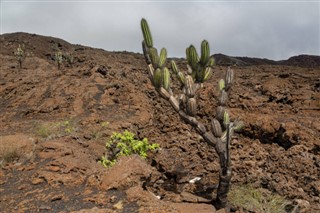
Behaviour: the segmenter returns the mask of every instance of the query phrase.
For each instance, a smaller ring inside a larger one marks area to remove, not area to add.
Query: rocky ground
[[[142,55],[128,52],[112,52],[72,44],[56,38],[23,33],[0,35],[0,64],[1,68],[0,87],[0,158],[1,162],[0,179],[0,212],[195,212],[216,212],[207,200],[215,193],[219,171],[218,159],[215,153],[189,125],[184,124],[168,103],[159,97],[148,80],[146,66]],[[233,66],[236,78],[231,94],[229,106],[231,117],[241,119],[245,124],[244,130],[234,137],[232,144],[232,154],[233,172],[232,187],[249,185],[283,197],[288,201],[285,212],[320,212],[320,66],[305,66],[308,57],[304,55],[303,66],[299,66],[300,58],[295,58],[295,66],[277,65],[266,65]],[[115,132],[121,132],[125,130],[133,131],[139,139],[148,138],[149,142],[160,144],[161,149],[150,154],[146,161],[136,156],[121,158],[113,168],[106,169],[97,162],[105,152],[105,141]],[[200,105],[197,117],[207,124],[214,114],[216,103],[217,83],[226,70],[226,66],[216,66],[212,77],[199,94]],[[65,61],[59,70],[54,60],[56,46],[63,52],[71,52],[74,58],[72,66]],[[13,53],[19,44],[24,44],[28,54],[20,70]],[[232,211],[249,212],[245,208],[233,205]],[[185,61],[178,60],[180,67],[185,69]],[[197,183],[188,182],[195,177],[201,178]]]

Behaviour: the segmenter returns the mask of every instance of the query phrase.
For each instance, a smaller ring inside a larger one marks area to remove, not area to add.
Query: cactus
[[[171,63],[171,67],[174,73],[176,74],[180,73],[179,72],[178,68],[174,60],[172,60]]]
[[[225,83],[224,79],[220,79],[218,86],[219,86],[219,91],[223,90],[225,87]]]
[[[191,45],[186,49],[187,59],[189,64],[193,69],[196,66],[199,60],[199,57],[195,47],[192,45]]]
[[[225,106],[227,102],[228,98],[228,94],[225,90],[221,90],[220,93],[220,95],[218,99],[219,103],[221,106]]]
[[[234,73],[232,69],[228,68],[225,79],[226,89],[227,90],[229,90],[231,88],[233,81],[234,77]]]
[[[61,51],[57,51],[55,54],[55,60],[57,64],[58,68],[59,69],[60,69],[63,61],[63,55]]]
[[[178,78],[180,82],[184,85],[185,83],[185,77],[183,73],[182,72],[178,72]]]
[[[213,119],[211,123],[212,131],[214,135],[214,136],[219,137],[223,136],[222,135],[222,129],[220,123],[217,119]]]
[[[143,39],[142,43],[142,47],[144,56],[147,63],[147,64],[151,64],[151,60],[150,57],[148,53],[148,48],[145,41]]]
[[[160,67],[159,64],[159,59],[158,52],[156,48],[151,47],[149,50],[149,54],[151,61],[151,62],[155,68],[159,68]]]
[[[167,57],[167,50],[164,48],[162,48],[160,52],[159,63],[159,67],[161,67],[161,68],[165,65]]]
[[[64,58],[65,58],[67,62],[70,67],[73,67],[74,62],[74,58],[71,52],[67,52],[64,54]]]
[[[189,98],[187,102],[187,113],[192,116],[193,116],[195,115],[197,110],[197,106],[196,99],[194,98]]]
[[[211,76],[212,74],[212,72],[211,67],[207,67],[204,72],[204,81],[208,80]]]
[[[22,64],[26,57],[25,48],[23,44],[21,47],[20,43],[17,48],[14,52],[14,54],[17,60],[19,65],[19,69],[23,68],[22,67]]]
[[[215,59],[212,57],[210,57],[207,64],[207,67],[212,67],[215,63]]]
[[[203,42],[202,40],[201,47],[201,58],[200,60],[203,65],[206,65],[209,60],[210,52],[209,44],[205,39]]]
[[[216,110],[216,113],[215,118],[219,120],[219,121],[223,121],[224,118],[225,108],[221,106],[218,106]]]
[[[190,98],[195,96],[195,90],[193,78],[190,76],[186,76],[185,81],[185,85],[186,95]]]
[[[152,37],[147,21],[144,19],[142,19],[141,22],[141,27],[143,34],[144,40],[148,48],[154,47],[153,46],[153,42]]]
[[[160,69],[161,68],[157,68],[154,72],[153,77],[154,86],[157,88],[160,88],[162,81],[162,73]]]
[[[225,111],[224,114],[224,118],[223,122],[225,125],[226,127],[230,122],[229,114]]]
[[[163,88],[167,90],[169,90],[170,84],[170,73],[167,67],[164,67],[162,71],[163,81]]]
[[[211,75],[211,72],[209,68],[211,68],[214,64],[214,58],[210,56],[210,52],[209,43],[205,40],[203,40],[201,44],[201,55],[200,59],[199,56],[197,52],[195,46],[191,45],[187,48],[186,49],[186,54],[188,65],[188,74],[191,75],[196,83],[203,83],[209,79]]]
[[[147,63],[149,76],[156,90],[164,99],[168,100],[173,108],[187,124],[193,126],[206,142],[215,149],[219,157],[220,168],[219,181],[216,198],[212,200],[212,204],[218,209],[227,208],[227,194],[229,190],[232,174],[230,155],[230,147],[233,133],[240,130],[243,126],[242,121],[236,121],[232,122],[226,108],[229,94],[234,78],[234,70],[228,69],[225,78],[220,80],[218,84],[218,88],[219,94],[217,99],[218,103],[215,116],[212,120],[211,127],[207,128],[197,117],[198,112],[197,101],[197,92],[203,87],[203,83],[209,79],[212,75],[212,67],[215,63],[214,59],[210,54],[209,44],[205,39],[201,44],[201,54],[200,58],[194,46],[190,45],[186,50],[186,56],[188,64],[186,72],[181,72],[174,61],[170,63],[172,72],[176,75],[182,85],[182,93],[178,96],[174,96],[170,88],[171,84],[170,79],[170,71],[166,65],[167,53],[166,49],[162,48],[159,56],[157,50],[153,45],[150,29],[146,20],[142,18],[141,25],[144,40],[142,43],[143,52]]]

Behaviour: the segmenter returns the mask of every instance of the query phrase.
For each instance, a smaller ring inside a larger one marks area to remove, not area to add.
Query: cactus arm
[[[148,48],[151,48],[153,45],[153,41],[150,29],[149,28],[148,24],[146,20],[146,19],[143,18],[141,21],[141,28],[143,33],[144,41],[145,41]]]
[[[159,61],[159,67],[163,68],[165,66],[167,57],[167,50],[164,48],[162,48],[160,52]]]
[[[145,41],[143,39],[142,44],[143,53],[146,61],[146,62],[148,65],[151,64],[151,60],[149,55],[148,52],[148,48]]]
[[[209,44],[205,39],[201,44],[201,57],[200,62],[204,65],[206,65],[209,60],[210,52]]]

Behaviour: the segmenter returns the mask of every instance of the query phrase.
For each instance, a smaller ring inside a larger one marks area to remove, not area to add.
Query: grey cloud
[[[17,3],[5,1],[2,5],[2,33],[21,31],[59,37],[73,43],[77,43],[109,50],[141,52],[141,44],[142,36],[140,30],[140,20],[143,16],[148,20],[157,48],[166,47],[170,56],[184,57],[186,47],[192,43],[198,48],[202,40],[207,39],[211,46],[212,52],[238,56],[263,57],[277,60],[304,53],[318,55],[320,54],[320,27],[320,2],[208,2],[203,3],[189,2],[137,2],[133,3],[89,2],[61,2],[57,3],[51,2],[21,2]]]

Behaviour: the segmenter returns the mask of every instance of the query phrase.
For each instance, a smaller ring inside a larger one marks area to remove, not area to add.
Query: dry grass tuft
[[[242,186],[233,186],[230,191],[228,197],[231,204],[238,207],[242,207],[245,210],[260,213],[284,213],[286,212],[285,208],[289,203],[287,200],[279,195],[274,194],[267,190],[261,188],[257,189],[252,186],[248,185],[244,185]]]

